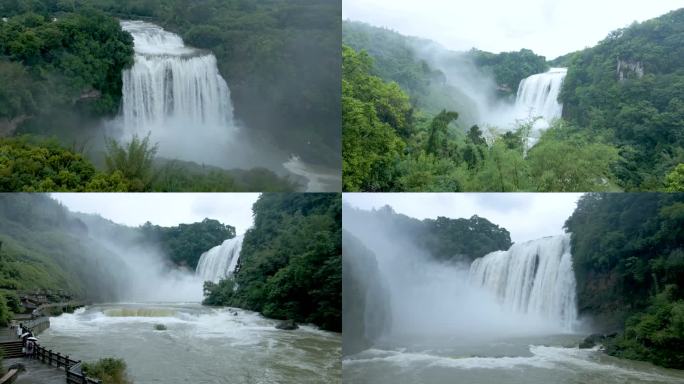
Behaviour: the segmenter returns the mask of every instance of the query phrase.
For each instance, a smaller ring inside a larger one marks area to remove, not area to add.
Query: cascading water
[[[129,137],[133,135],[144,136],[151,132],[152,141],[160,143],[160,155],[222,165],[221,150],[226,147],[219,147],[212,153],[207,152],[208,148],[221,144],[227,145],[233,129],[233,112],[228,85],[218,71],[216,57],[211,53],[186,46],[180,37],[153,24],[137,21],[123,21],[122,28],[132,34],[134,39],[135,61],[134,66],[123,73],[123,95],[122,118],[124,135]]]
[[[576,284],[572,267],[572,256],[570,250],[570,235],[560,235],[513,245],[508,251],[497,251],[475,260],[470,267],[469,278],[472,284],[486,289],[495,294],[505,308],[515,313],[531,315],[558,322],[567,331],[572,331],[577,319]]]
[[[562,113],[562,105],[558,101],[558,97],[560,93],[563,81],[567,73],[567,68],[551,68],[548,72],[534,75],[522,80],[519,86],[517,96],[515,108],[520,118],[534,118],[541,117],[540,125],[544,125],[541,129],[547,128],[552,121],[561,117]]]
[[[241,235],[224,241],[221,245],[217,246],[202,254],[198,263],[196,270],[196,274],[204,281],[208,281],[217,282],[221,279],[228,277],[234,272],[238,262],[244,237],[245,236]]]

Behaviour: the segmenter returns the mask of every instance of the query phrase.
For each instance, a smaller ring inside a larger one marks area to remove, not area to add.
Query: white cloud
[[[258,198],[259,193],[55,193],[50,195],[72,211],[98,214],[114,222],[130,226],[138,226],[143,224],[147,221],[160,226],[174,226],[181,223],[193,223],[208,218],[215,219],[235,227],[238,234],[244,233],[253,224],[251,207]]]
[[[453,50],[466,50],[473,47],[493,52],[516,51],[522,48],[529,48],[549,59],[596,44],[614,30],[627,26],[635,21],[643,21],[666,13],[684,6],[684,0],[637,1],[633,0],[520,0],[516,1],[494,0],[462,1],[442,0],[343,0],[343,18],[362,21],[392,29],[404,34],[430,38]]]
[[[418,193],[349,193],[343,195],[343,200],[352,206],[368,210],[389,205],[397,212],[419,219],[434,218],[441,216],[452,218],[468,218],[475,215],[485,218],[496,224],[504,227],[509,231],[514,242],[520,242],[563,233],[564,222],[572,213],[581,194],[558,193]]]

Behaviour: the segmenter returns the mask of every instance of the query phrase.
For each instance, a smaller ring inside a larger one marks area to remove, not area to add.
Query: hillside
[[[659,17],[615,31],[597,45],[573,55],[560,98],[564,105],[564,118],[581,126],[593,134],[609,136],[612,142],[620,148],[621,160],[615,171],[621,186],[627,190],[663,190],[667,185],[666,175],[672,172],[678,164],[684,163],[684,137],[683,133],[684,121],[684,8]]]
[[[684,355],[681,346],[684,341],[684,262],[684,194],[589,194],[582,197],[577,208],[565,225],[572,234],[573,263],[577,281],[578,307],[581,316],[587,316],[593,320],[595,328],[607,332],[620,331],[618,337],[607,342],[607,353],[624,358],[650,361],[659,365],[680,369],[684,368]]]
[[[81,300],[98,302],[120,300],[124,294],[129,293],[130,276],[124,276],[130,257],[157,254],[166,269],[183,268],[193,270],[202,253],[235,235],[234,228],[209,219],[194,224],[182,224],[175,227],[160,227],[149,223],[137,228],[120,225],[96,215],[73,213],[45,194],[17,194],[0,194],[0,288],[7,301],[15,302],[18,294],[40,291],[49,292],[53,295],[61,294]],[[147,265],[140,258],[141,266]],[[151,269],[148,274],[153,278]]]

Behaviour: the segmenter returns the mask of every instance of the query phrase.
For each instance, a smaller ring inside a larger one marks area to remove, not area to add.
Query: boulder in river
[[[299,328],[295,321],[293,320],[285,320],[278,323],[275,327],[276,329],[285,330],[295,330]]]
[[[602,334],[592,334],[584,339],[579,345],[580,350],[581,349],[589,349],[595,347],[596,345],[601,343],[611,336],[614,337],[614,334],[612,335],[607,336]]]

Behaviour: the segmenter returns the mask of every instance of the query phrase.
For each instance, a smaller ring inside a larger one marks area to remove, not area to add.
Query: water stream
[[[341,374],[341,338],[339,334],[322,331],[308,325],[294,331],[283,331],[273,328],[277,321],[264,318],[256,313],[237,309],[211,308],[192,303],[153,304],[107,304],[90,306],[71,314],[66,314],[51,319],[51,327],[40,336],[40,344],[79,359],[88,360],[114,356],[125,359],[131,377],[135,383],[310,383],[337,383]],[[160,331],[154,329],[154,324],[164,324],[168,330]]]

